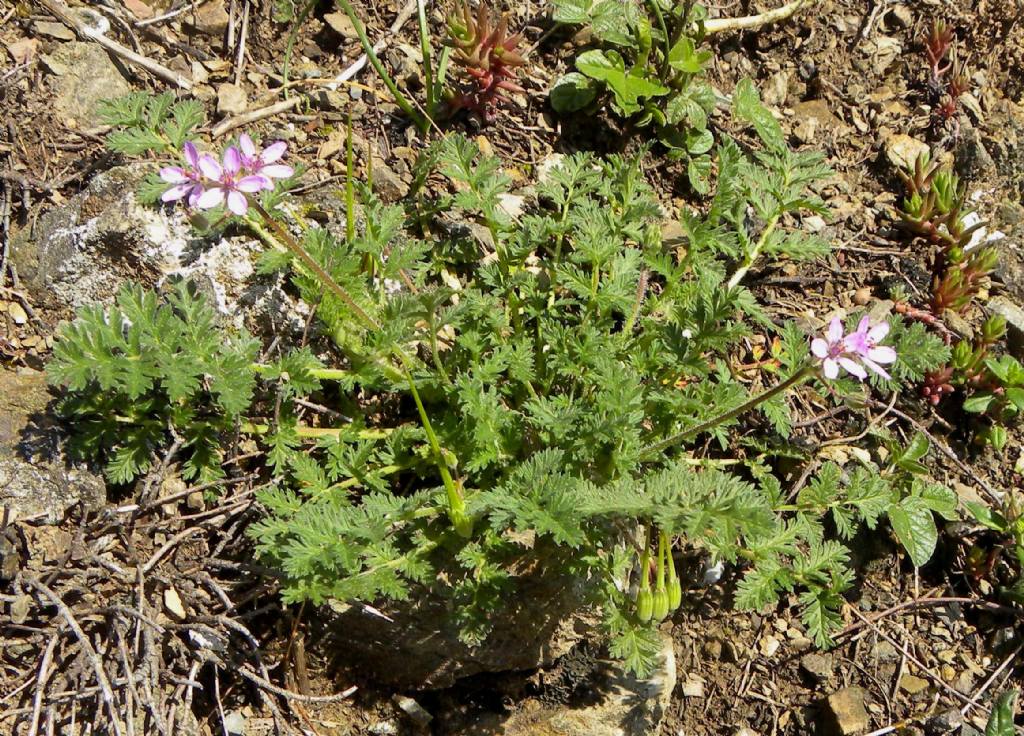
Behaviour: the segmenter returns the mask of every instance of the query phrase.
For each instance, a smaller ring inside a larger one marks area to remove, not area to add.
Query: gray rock
[[[586,607],[592,582],[581,578],[572,578],[538,569],[515,577],[508,611],[493,620],[493,627],[482,643],[474,647],[464,642],[445,592],[424,588],[415,589],[406,601],[390,602],[380,610],[337,602],[322,608],[314,624],[323,631],[324,652],[343,652],[345,659],[374,681],[411,689],[434,689],[450,687],[457,679],[477,674],[532,669],[546,665],[569,653],[579,642],[597,637],[600,619],[599,613]]]
[[[957,174],[971,182],[987,174],[995,173],[995,163],[982,141],[981,133],[975,128],[963,125],[954,154],[954,164]]]
[[[963,716],[957,708],[953,708],[928,718],[925,725],[927,733],[936,736],[940,736],[954,732],[962,726],[964,722]]]
[[[869,725],[869,717],[866,707],[866,693],[861,687],[848,687],[837,691],[827,698],[827,714],[834,733],[840,736],[852,736],[865,730]]]
[[[373,158],[373,189],[385,203],[394,203],[403,198],[409,191],[409,185],[403,181],[401,177],[381,159]]]
[[[1019,359],[1024,359],[1024,310],[1013,301],[1003,296],[996,296],[988,299],[987,306],[994,314],[1002,316],[1007,322],[1007,339],[1009,351]]]
[[[225,116],[243,114],[248,108],[248,102],[246,94],[243,88],[237,85],[230,83],[223,83],[217,87],[217,109],[218,113]]]
[[[800,661],[801,670],[817,682],[824,682],[831,676],[833,667],[832,660],[829,656],[817,653],[810,653],[803,656]]]
[[[132,89],[108,55],[97,43],[69,42],[60,45],[47,59],[47,67],[58,72],[51,84],[52,95],[50,101],[54,112],[66,123],[73,120],[78,127],[88,128],[100,125],[99,106],[103,99],[119,97],[128,94]]]
[[[71,464],[64,459],[61,433],[48,414],[48,408],[53,398],[49,391],[44,373],[24,369],[18,372],[0,371],[0,504],[8,521],[29,517],[39,517],[50,523],[58,523],[72,507],[80,503],[88,509],[98,508],[105,500],[105,483],[84,467]]]
[[[225,8],[223,0],[211,0],[197,7],[194,13],[186,13],[185,18],[186,25],[201,33],[212,36],[219,36],[225,33],[230,22],[230,18]]]
[[[74,41],[76,38],[75,33],[68,28],[65,24],[59,22],[47,21],[37,21],[33,23],[33,29],[35,33],[62,41]]]
[[[893,168],[901,170],[912,169],[919,155],[930,151],[928,144],[905,134],[895,134],[884,140],[883,147],[886,158]]]
[[[134,193],[149,170],[144,164],[115,168],[96,176],[85,190],[62,205],[39,216],[33,228],[16,233],[12,241],[12,258],[36,305],[66,315],[87,304],[110,302],[123,283],[132,281],[154,286],[173,276],[193,279],[221,313],[237,327],[243,326],[258,334],[280,329],[301,335],[308,309],[283,291],[280,277],[255,277],[254,261],[264,247],[253,239],[237,237],[208,242],[196,236],[184,208],[141,206]]]
[[[355,27],[347,13],[340,11],[325,14],[323,19],[331,29],[346,39],[353,40],[358,38],[358,34]]]
[[[593,681],[591,704],[578,707],[558,706],[544,707],[538,710],[523,710],[508,717],[492,717],[490,723],[478,724],[472,733],[493,733],[508,736],[537,736],[541,735],[564,736],[648,736],[659,733],[670,702],[676,679],[676,666],[672,642],[668,636],[663,636],[663,644],[658,667],[648,679],[639,679],[625,672],[619,662],[605,662]]]

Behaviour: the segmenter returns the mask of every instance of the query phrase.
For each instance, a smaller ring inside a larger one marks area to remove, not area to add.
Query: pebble
[[[223,83],[217,87],[217,110],[222,116],[243,114],[248,108],[248,101],[245,92],[241,87],[231,83]]]
[[[187,615],[179,595],[173,587],[169,587],[164,592],[163,598],[165,607],[169,613],[179,620],[184,620]]]
[[[343,37],[350,40],[358,38],[358,34],[354,25],[346,12],[334,12],[326,14],[323,18],[330,28]]]
[[[853,299],[854,305],[863,306],[870,302],[872,295],[870,287],[861,287],[854,292]]]
[[[223,722],[224,727],[230,736],[243,736],[246,732],[246,718],[238,711],[231,711],[225,715]]]
[[[905,674],[900,681],[900,688],[911,695],[916,695],[921,693],[928,689],[929,683],[927,680],[913,675]]]
[[[928,144],[905,134],[894,134],[887,138],[883,143],[885,154],[887,159],[891,165],[898,169],[912,169],[919,155],[930,151]]]
[[[964,721],[963,716],[957,708],[953,708],[930,717],[925,724],[926,732],[934,736],[939,736],[954,732],[962,726]]]
[[[826,680],[831,676],[833,667],[831,657],[817,653],[810,653],[802,657],[800,661],[801,670],[818,682],[822,682]]]
[[[866,706],[866,694],[863,689],[855,686],[841,689],[828,697],[827,706],[837,733],[841,736],[851,736],[866,729],[869,724],[869,717]]]
[[[705,694],[705,685],[703,680],[696,676],[691,675],[682,686],[682,693],[684,697],[697,698],[703,698]]]
[[[414,699],[406,696],[394,696],[395,704],[420,727],[425,727],[432,721],[433,716]]]

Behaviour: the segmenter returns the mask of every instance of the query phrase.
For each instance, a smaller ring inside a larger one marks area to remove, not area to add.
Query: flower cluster
[[[869,318],[865,316],[861,320],[856,330],[848,334],[844,334],[844,328],[841,320],[837,317],[832,320],[826,332],[825,338],[815,338],[811,344],[811,351],[821,362],[823,374],[827,379],[837,379],[840,367],[863,382],[867,375],[866,368],[886,379],[892,378],[881,366],[895,362],[897,355],[892,347],[878,345],[889,333],[889,324],[885,321],[871,327]]]
[[[274,189],[274,179],[290,178],[294,173],[294,168],[279,162],[286,153],[287,143],[278,141],[259,151],[249,135],[244,134],[239,137],[239,145],[227,147],[220,162],[210,153],[200,154],[192,142],[183,144],[183,157],[186,165],[163,167],[160,172],[161,179],[172,185],[162,196],[162,201],[171,202],[186,198],[190,208],[209,209],[225,204],[234,215],[245,216],[249,205],[246,195]]]

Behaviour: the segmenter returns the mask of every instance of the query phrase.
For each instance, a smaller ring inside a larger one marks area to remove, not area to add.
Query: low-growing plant
[[[706,9],[692,0],[650,0],[640,3],[611,0],[556,0],[553,17],[556,22],[587,27],[596,47],[581,52],[574,60],[575,70],[561,77],[550,90],[551,104],[556,111],[565,113],[600,107],[607,103],[616,114],[636,127],[651,128],[672,157],[687,159],[690,184],[701,194],[709,190],[710,153],[715,140],[708,126],[708,118],[717,103],[715,93],[703,76],[713,52],[702,47]]]
[[[369,61],[382,80],[395,101],[421,132],[425,133],[436,122],[466,109],[478,114],[483,122],[493,121],[498,104],[507,100],[504,92],[524,92],[515,80],[520,69],[526,64],[525,53],[519,47],[522,41],[521,34],[508,34],[507,18],[503,15],[495,22],[489,3],[481,2],[475,15],[464,0],[453,0],[454,6],[447,22],[445,43],[440,53],[435,55],[430,33],[425,0],[417,0],[417,4],[425,104],[421,109],[405,95],[379,59],[361,21],[349,0],[337,0],[338,4],[351,20]],[[448,73],[451,61],[466,77],[448,86]]]
[[[147,368],[139,385],[104,382],[104,371],[127,362],[152,366],[169,354],[212,348],[166,337],[181,331],[181,313],[196,309],[190,291],[180,286],[166,307],[149,306],[141,323],[94,312],[67,328],[54,379],[69,382],[73,403],[91,409],[112,387],[118,404],[147,396],[130,418],[147,424],[146,448],[169,444],[200,411],[225,414],[210,424],[222,444],[241,431],[260,441],[271,486],[259,495],[267,515],[250,529],[262,560],[282,570],[285,601],[398,600],[429,590],[448,599],[466,641],[481,644],[516,592],[523,569],[588,581],[589,602],[602,608],[612,651],[636,671],[650,670],[659,644],[652,625],[681,603],[684,585],[672,565],[671,546],[687,543],[742,569],[736,601],[747,608],[775,604],[784,593],[798,593],[808,632],[823,646],[840,624],[842,595],[853,580],[847,544],[860,526],[875,528],[884,516],[916,565],[925,564],[936,543],[933,513],[955,514],[956,497],[921,474],[927,442],[889,450],[888,461],[848,471],[829,463],[792,499],[772,471],[773,442],[783,443],[792,426],[787,398],[800,387],[837,402],[871,386],[891,391],[949,360],[947,348],[919,324],[838,317],[813,342],[793,324],[773,325],[740,281],[759,256],[822,250],[797,229],[783,231],[781,214],[814,202],[804,190],[825,170],[779,148],[773,119],[746,93],[736,103],[757,128],[766,149],[747,157],[728,139],[719,144],[716,191],[706,209],[679,214],[688,241],[683,248],[661,241],[661,210],[635,158],[569,155],[538,184],[536,201],[516,218],[500,206],[511,183],[498,161],[461,136],[444,138],[423,154],[406,207],[382,204],[366,189],[349,188],[345,228],[309,227],[299,236],[237,179],[185,161],[163,173],[178,188],[182,171],[203,194],[172,189],[169,196],[201,209],[213,201],[206,191],[239,192],[247,205],[226,210],[231,222],[253,229],[268,245],[260,271],[286,271],[303,301],[316,306],[326,339],[318,360],[308,348],[256,365],[252,347],[233,357],[248,399],[223,407],[217,360],[188,367],[188,391],[174,390],[171,368]],[[738,343],[757,330],[778,336],[772,372],[761,372],[756,391],[737,380],[734,363]],[[353,420],[333,426],[300,422],[300,407],[311,400]],[[117,457],[126,439],[105,435],[90,446]],[[217,344],[235,344],[213,328]],[[325,379],[339,390],[321,391]]]
[[[927,34],[922,41],[923,49],[929,64],[929,75],[927,86],[933,107],[934,118],[941,123],[952,125],[952,132],[955,137],[959,131],[960,98],[970,89],[966,68],[956,59],[956,37],[953,29],[941,20],[935,20],[930,26]]]
[[[908,192],[898,211],[903,227],[912,234],[923,238],[936,248],[932,258],[932,291],[927,310],[918,309],[901,300],[896,310],[938,327],[945,312],[963,313],[976,303],[999,259],[995,245],[974,243],[984,223],[968,224],[967,189],[949,165],[943,167],[923,153],[915,162],[913,170],[901,173]],[[1006,321],[994,314],[986,320],[977,336],[958,340],[947,330],[945,337],[953,346],[950,364],[928,373],[921,389],[922,393],[934,406],[958,390],[962,391],[964,411],[986,415],[987,420],[978,431],[978,438],[1001,450],[1007,440],[1006,423],[1015,419],[1024,407],[1024,393],[1019,392],[1022,376],[1020,364],[1010,356],[995,357],[994,350],[1006,335]]]

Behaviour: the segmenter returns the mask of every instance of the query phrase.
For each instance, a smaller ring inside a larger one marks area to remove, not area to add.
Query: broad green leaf
[[[1016,707],[1016,702],[1019,692],[1014,689],[1002,693],[996,700],[989,720],[986,726],[985,736],[1014,736],[1015,732],[1014,722]]]
[[[982,525],[988,528],[1001,533],[1005,533],[1007,529],[1007,525],[1005,517],[1000,513],[980,503],[972,501],[965,501],[964,504],[973,517]]]
[[[921,567],[929,560],[936,546],[938,536],[931,510],[920,497],[910,496],[897,505],[893,505],[889,510],[889,518],[896,536],[907,551],[915,567]]]
[[[697,50],[693,42],[689,37],[684,35],[669,51],[669,64],[676,70],[689,74],[697,74],[701,72],[707,62],[712,56],[711,50]]]
[[[578,111],[590,104],[595,98],[597,93],[593,80],[578,72],[570,72],[556,81],[550,92],[550,98],[553,109],[557,112],[564,113]]]
[[[971,413],[981,413],[987,410],[996,398],[994,394],[986,392],[973,395],[964,402],[963,407],[964,410]]]
[[[688,179],[691,185],[696,192],[700,194],[707,194],[710,189],[710,177],[712,166],[711,158],[707,155],[690,158],[687,169]]]
[[[919,492],[919,496],[927,507],[948,521],[956,520],[958,516],[957,512],[958,498],[954,491],[940,484],[934,483],[915,482],[915,491]]]
[[[638,101],[642,98],[666,95],[669,89],[657,82],[626,72],[624,60],[618,52],[612,50],[608,51],[592,50],[583,53],[576,60],[577,69],[589,77],[605,82],[614,95],[616,106],[625,115],[633,115],[642,108]]]
[[[927,455],[930,445],[928,438],[923,432],[916,432],[910,443],[904,450],[902,454],[902,458],[915,461],[921,459]]]
[[[1016,387],[1010,387],[1006,389],[1005,395],[1018,410],[1024,411],[1024,389]]]

